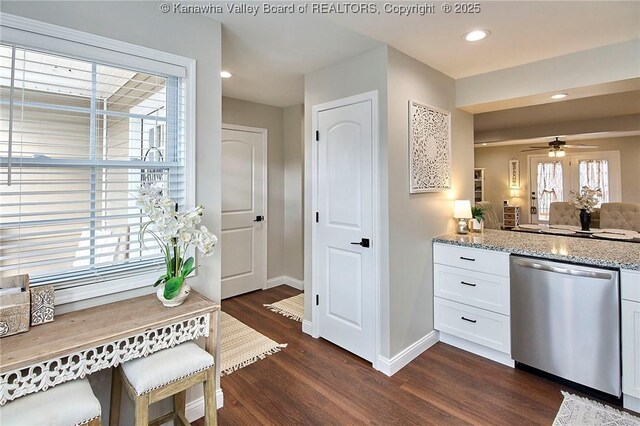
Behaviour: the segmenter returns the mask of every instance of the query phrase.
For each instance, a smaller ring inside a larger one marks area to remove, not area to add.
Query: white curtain
[[[548,221],[549,217],[550,203],[563,200],[563,168],[561,160],[551,162],[539,162],[537,168],[538,221]]]
[[[609,202],[609,195],[608,160],[579,160],[579,182],[580,188],[586,186],[591,189],[595,189],[600,188],[603,194],[599,201],[598,206],[599,207],[601,203]]]

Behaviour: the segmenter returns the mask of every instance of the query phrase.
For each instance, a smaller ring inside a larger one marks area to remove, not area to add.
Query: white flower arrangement
[[[150,220],[141,226],[139,234],[139,240],[144,246],[144,237],[147,232],[156,240],[165,258],[166,273],[157,279],[154,286],[164,283],[164,298],[173,299],[179,292],[187,276],[196,268],[194,257],[189,257],[186,261],[183,257],[190,246],[194,246],[205,256],[211,255],[218,240],[204,225],[199,226],[204,209],[203,205],[186,212],[179,214],[177,203],[172,199],[163,195],[161,189],[154,186],[142,186],[139,190],[137,204]]]
[[[600,188],[592,189],[586,186],[583,186],[579,194],[574,191],[570,191],[570,199],[576,208],[583,210],[585,210],[590,213],[594,211],[599,202],[599,201],[603,194]]]

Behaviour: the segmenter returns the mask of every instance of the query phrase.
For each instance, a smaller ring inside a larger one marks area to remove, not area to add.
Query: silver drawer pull
[[[466,318],[463,316],[462,315],[461,319],[472,323],[476,323],[477,321],[478,320],[474,320]]]
[[[476,284],[472,283],[464,282],[466,281],[461,281],[460,283],[464,285],[470,286],[472,287],[476,287]]]
[[[475,259],[474,258],[470,258],[464,257],[461,256],[460,259],[462,260],[471,261],[475,261]]]

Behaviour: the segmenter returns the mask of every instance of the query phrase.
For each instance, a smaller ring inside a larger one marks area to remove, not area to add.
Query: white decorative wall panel
[[[410,99],[409,104],[409,169],[410,193],[442,191],[451,187],[451,113]]]

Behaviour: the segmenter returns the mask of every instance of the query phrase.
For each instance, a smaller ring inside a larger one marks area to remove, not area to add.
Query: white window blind
[[[181,206],[185,206],[185,93],[183,76],[157,74],[39,51],[11,44],[1,44],[0,49],[0,277],[29,273],[33,285],[52,283],[61,289],[124,277],[157,268],[163,261],[152,237],[142,245],[138,240],[139,225],[145,220],[134,203],[139,185],[152,183],[161,187]]]

